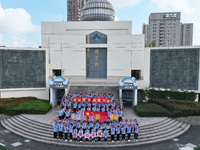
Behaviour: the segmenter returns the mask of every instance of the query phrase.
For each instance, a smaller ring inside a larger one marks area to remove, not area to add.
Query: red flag
[[[75,91],[72,92],[75,93]]]
[[[142,121],[142,118],[141,119]]]
[[[92,91],[92,89],[89,90]]]
[[[52,122],[51,123],[52,125]]]

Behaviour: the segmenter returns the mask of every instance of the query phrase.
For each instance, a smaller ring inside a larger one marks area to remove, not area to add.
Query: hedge
[[[161,99],[169,99],[182,100],[191,101],[195,101],[195,100],[197,97],[197,93],[193,92],[184,91],[172,90],[164,90],[166,91],[151,89],[145,89],[143,93],[145,94],[143,95],[146,99],[150,100]]]
[[[28,114],[45,114],[50,110],[52,106],[48,103],[50,102],[46,100],[42,100],[32,97],[25,97],[21,98],[16,98],[0,99],[0,113],[8,115],[17,115],[25,113]]]
[[[164,108],[158,105],[159,104],[151,103],[139,103],[135,108],[137,114],[141,117],[167,117],[165,116],[169,117],[170,116],[170,112]]]
[[[154,100],[155,103],[170,111],[171,115],[171,117],[176,117],[193,116],[199,116],[200,114],[200,107],[199,103],[195,102],[188,101],[174,100],[156,99],[158,100]]]

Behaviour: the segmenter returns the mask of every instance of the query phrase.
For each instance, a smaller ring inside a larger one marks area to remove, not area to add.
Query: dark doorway
[[[57,105],[60,105],[61,102],[65,93],[65,89],[57,89],[56,93]]]
[[[134,92],[133,94],[133,90],[122,90],[122,95],[123,103],[128,103],[132,105],[133,98]]]
[[[53,70],[53,74],[56,76],[62,76],[61,70]]]
[[[198,96],[198,102],[200,102],[200,93]]]
[[[107,78],[107,49],[105,48],[87,48],[86,53],[86,58],[87,64],[86,68],[87,68],[86,72],[87,74],[87,78]]]

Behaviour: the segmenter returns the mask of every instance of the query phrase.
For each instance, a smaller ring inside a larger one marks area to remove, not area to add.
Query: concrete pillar
[[[122,109],[123,105],[122,102],[123,104],[122,97],[122,89],[119,89],[119,94],[120,106]]]
[[[67,94],[69,93],[67,93],[68,91],[66,87],[65,92],[65,97],[66,95]]]
[[[50,105],[51,103],[53,108],[54,107],[57,105],[56,93],[56,89],[52,89],[51,87],[50,92]]]
[[[134,90],[134,102],[135,100],[134,105],[135,106],[137,106],[138,96],[138,90],[136,90],[138,89]]]

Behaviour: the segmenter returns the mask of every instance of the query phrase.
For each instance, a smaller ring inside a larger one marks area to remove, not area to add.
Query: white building
[[[132,21],[105,21],[97,22],[42,22],[42,48],[49,49],[49,68],[50,76],[54,75],[53,74],[54,70],[61,70],[61,76],[66,78],[70,78],[71,83],[72,82],[118,82],[118,80],[131,75],[134,70],[141,72],[141,76],[143,76],[144,48],[144,35],[132,35]],[[89,70],[98,74],[102,74],[100,76],[96,75],[88,74]],[[89,52],[90,50],[90,58],[87,56]],[[86,38],[89,37],[90,41]],[[96,37],[100,38],[95,40]],[[91,53],[95,53],[94,55]],[[91,65],[88,67],[86,66]]]

